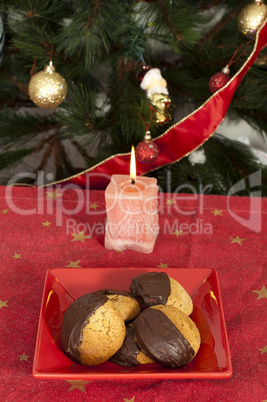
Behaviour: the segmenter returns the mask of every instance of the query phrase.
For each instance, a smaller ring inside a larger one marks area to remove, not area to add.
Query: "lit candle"
[[[130,181],[126,179],[125,185],[124,186],[122,185],[121,187],[124,192],[136,193],[142,190],[144,190],[144,184],[142,184],[138,178],[138,183],[136,180],[136,169],[135,150],[133,146],[132,147],[131,151],[130,166]],[[123,176],[126,177],[127,179],[127,176]]]
[[[105,192],[106,208],[107,218],[105,236],[105,248],[120,251],[128,249],[143,253],[152,253],[159,230],[158,221],[158,214],[157,210],[158,202],[157,198],[158,190],[157,182],[155,178],[143,177],[136,177],[136,164],[135,160],[134,147],[132,147],[130,169],[130,175],[113,175],[109,184]]]

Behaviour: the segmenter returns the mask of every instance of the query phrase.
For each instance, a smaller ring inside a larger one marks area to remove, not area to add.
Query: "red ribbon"
[[[249,56],[237,73],[232,77],[226,85],[215,93],[198,109],[167,130],[164,134],[154,140],[160,151],[159,155],[156,161],[148,165],[137,162],[137,175],[143,175],[164,166],[177,161],[188,155],[203,144],[207,140],[211,137],[222,122],[224,118],[237,88],[241,81],[256,59],[261,49],[265,47],[267,43],[267,20],[259,30],[256,36],[254,48]],[[74,177],[70,177],[62,182],[67,183],[75,183],[84,188],[100,189],[104,189],[110,180],[111,175],[116,174],[129,174],[130,158],[130,153],[125,154],[115,155]]]

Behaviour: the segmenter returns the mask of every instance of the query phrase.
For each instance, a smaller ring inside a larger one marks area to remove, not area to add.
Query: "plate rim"
[[[105,267],[99,268],[95,267],[81,268],[75,268],[58,267],[47,269],[44,281],[38,323],[33,362],[32,371],[33,378],[42,379],[86,380],[115,380],[126,379],[130,380],[153,379],[174,379],[178,380],[191,379],[227,379],[231,377],[233,373],[233,371],[228,336],[226,326],[219,281],[218,272],[213,268],[183,268],[170,267],[166,268],[154,267],[123,267],[119,268],[115,267]],[[45,292],[47,288],[47,283],[50,275],[57,271],[72,271],[76,273],[79,271],[90,270],[104,270],[102,269],[111,270],[115,269],[118,270],[144,270],[165,272],[169,273],[173,270],[178,271],[207,271],[207,278],[212,272],[215,276],[218,295],[218,305],[220,313],[220,317],[226,343],[225,347],[228,366],[225,370],[211,371],[201,371],[187,372],[179,371],[179,374],[175,371],[161,372],[150,372],[122,373],[114,372],[92,373],[88,372],[76,373],[78,372],[69,373],[42,371],[37,368],[37,361],[38,351],[40,347],[40,340],[41,336],[40,331],[45,302]]]

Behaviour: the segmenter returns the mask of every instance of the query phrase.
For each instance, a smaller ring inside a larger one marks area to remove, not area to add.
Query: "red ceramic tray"
[[[41,307],[34,359],[33,366],[33,375],[38,378],[47,379],[69,379],[76,380],[109,379],[195,379],[199,378],[212,379],[227,378],[232,376],[232,368],[225,324],[218,280],[216,271],[209,269],[177,269],[171,268],[163,270],[159,268],[91,268],[83,269],[52,269],[47,271]],[[73,301],[84,294],[106,288],[129,290],[132,278],[142,273],[151,271],[166,272],[170,276],[180,282],[191,296],[194,304],[194,310],[191,317],[198,327],[201,335],[201,346],[195,358],[188,364],[176,369],[168,368],[159,364],[140,365],[136,367],[122,367],[109,362],[94,366],[84,366],[73,363],[63,352],[61,345],[61,329],[64,312]]]

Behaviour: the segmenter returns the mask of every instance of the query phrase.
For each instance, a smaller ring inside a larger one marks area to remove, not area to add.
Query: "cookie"
[[[151,306],[160,304],[167,305],[172,305],[185,313],[185,314],[190,315],[193,310],[193,303],[189,295],[180,283],[179,283],[174,279],[170,277],[164,272],[147,272],[132,279],[130,289],[134,296],[138,299],[140,303],[148,307]]]
[[[134,321],[134,327],[137,340],[140,346],[151,358],[160,363],[169,367],[175,368],[185,364],[191,361],[199,350],[201,340],[199,331],[190,317],[175,307],[167,305],[157,305],[145,309]]]
[[[122,347],[108,360],[111,362],[121,366],[129,367],[133,367],[142,364],[154,363],[155,361],[148,356],[140,347],[137,342],[134,328],[133,323],[126,324],[126,335]]]
[[[119,310],[125,322],[132,320],[141,312],[141,307],[139,303],[135,297],[134,298],[133,294],[127,291],[110,289],[106,289],[98,291],[104,294],[113,302],[115,307]]]
[[[124,321],[119,311],[115,308],[113,303],[106,295],[99,293],[90,293],[80,297],[70,305],[63,318],[62,333],[61,337],[63,350],[70,359],[77,363],[85,365],[96,365],[104,362],[117,352],[118,349],[122,346],[126,332]]]

